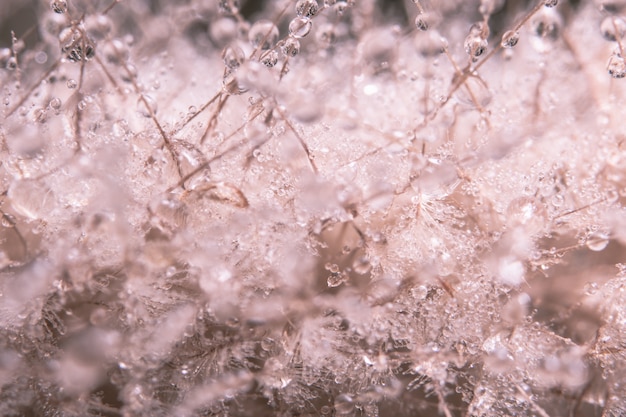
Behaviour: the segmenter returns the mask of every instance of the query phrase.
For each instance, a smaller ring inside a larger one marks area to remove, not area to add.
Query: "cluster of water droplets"
[[[622,41],[626,28],[621,1],[570,2],[442,1],[383,2],[330,0],[177,2],[46,0],[37,7],[37,31],[16,30],[0,48],[0,328],[0,415],[312,415],[334,416],[423,415],[557,415],[565,410],[574,417],[624,414],[626,319],[623,314],[626,181],[623,88],[592,61],[610,42],[615,49],[606,67],[613,78],[625,77]]]

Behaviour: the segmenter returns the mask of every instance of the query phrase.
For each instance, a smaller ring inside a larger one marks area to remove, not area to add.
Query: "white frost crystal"
[[[0,416],[529,416],[614,417],[626,415],[626,93],[624,55],[625,1],[341,0],[30,1],[1,0],[0,11]]]

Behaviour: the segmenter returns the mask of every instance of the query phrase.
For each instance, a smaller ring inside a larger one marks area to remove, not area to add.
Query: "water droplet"
[[[261,347],[263,350],[268,352],[272,350],[276,345],[276,344],[275,340],[269,337],[266,337],[262,339],[260,343]]]
[[[609,59],[607,66],[607,70],[611,77],[616,78],[624,78],[626,75],[626,63],[624,59],[619,52],[616,50]]]
[[[539,12],[535,16],[531,22],[531,26],[534,33],[538,38],[555,41],[559,36],[561,25],[561,20],[559,14],[553,10],[544,8]]]
[[[544,6],[550,8],[554,7],[558,4],[558,0],[544,0]]]
[[[59,110],[61,108],[62,104],[62,102],[60,98],[56,97],[52,99],[51,100],[49,104],[51,108],[55,110]]]
[[[72,79],[68,79],[66,83],[67,88],[70,89],[74,89],[76,88],[78,84],[76,80]]]
[[[336,31],[334,25],[327,23],[320,26],[319,27],[316,33],[316,39],[317,43],[321,48],[326,49],[330,48],[336,41]]]
[[[66,58],[71,62],[89,61],[91,59],[95,56],[95,44],[89,39],[85,39],[81,37],[77,39],[73,39],[69,47],[64,47],[63,52],[67,54]]]
[[[12,228],[16,223],[15,217],[8,213],[6,213],[1,216],[1,223],[3,227]]]
[[[489,33],[488,27],[484,23],[480,22],[472,25],[470,29],[469,33],[465,40],[464,45],[465,50],[467,54],[474,58],[479,56],[483,54],[486,50],[488,46],[487,38]]]
[[[346,273],[342,272],[334,272],[328,276],[327,280],[327,284],[329,288],[332,288],[340,286],[348,280],[348,276]]]
[[[307,18],[311,18],[316,15],[319,9],[319,6],[316,0],[298,0],[295,7],[296,12],[297,16]]]
[[[349,4],[344,0],[338,0],[333,7],[334,10],[338,16],[342,16],[345,12],[349,6]]]
[[[51,10],[56,13],[61,14],[66,13],[68,8],[68,4],[66,0],[52,0],[50,3]]]
[[[428,288],[424,285],[420,285],[411,289],[411,294],[414,298],[416,301],[420,301],[426,298],[426,297],[428,293]]]
[[[561,194],[557,194],[553,196],[552,201],[552,205],[557,208],[562,206],[565,200],[563,195]]]
[[[609,237],[607,234],[600,232],[594,232],[588,237],[586,241],[586,245],[590,250],[598,252],[604,250],[608,246],[609,242]]]
[[[355,409],[355,405],[354,401],[350,395],[344,394],[340,394],[335,398],[334,405],[335,411],[337,416],[348,416],[352,415]]]
[[[238,68],[242,64],[245,59],[245,55],[243,50],[237,46],[228,46],[223,49],[222,54],[222,58],[225,65],[229,70],[233,70]]]
[[[17,67],[17,59],[13,56],[12,56],[7,59],[7,61],[5,67],[8,70],[14,71]]]
[[[233,14],[238,13],[240,7],[240,3],[239,0],[219,0],[218,6],[220,14]]]
[[[277,64],[278,58],[278,52],[275,50],[268,50],[261,55],[260,60],[266,67],[273,67]]]
[[[303,38],[309,34],[312,26],[312,23],[310,19],[302,17],[296,17],[290,22],[289,27],[289,34],[297,38]]]
[[[358,274],[362,275],[366,274],[371,270],[372,266],[367,257],[363,256],[361,256],[354,260],[353,264],[352,265],[352,269]]]
[[[250,29],[248,35],[249,40],[253,47],[262,49],[263,50],[271,49],[276,43],[279,37],[279,30],[270,20],[259,20]]]
[[[626,33],[626,21],[619,17],[609,16],[602,20],[600,29],[602,36],[607,40],[611,41],[615,41],[618,39],[622,39]]]
[[[533,198],[529,197],[522,197],[511,201],[507,209],[507,217],[511,226],[522,226],[529,234],[533,235],[540,232],[546,227],[547,219],[545,207]]]
[[[156,101],[152,97],[148,95],[144,95],[142,101],[142,97],[138,98],[137,103],[137,111],[145,117],[151,117],[152,114],[156,114],[158,109]],[[145,107],[149,105],[149,108]]]
[[[462,86],[454,93],[454,96],[459,102],[464,104],[473,108],[477,106],[484,108],[490,103],[493,98],[493,94],[485,82],[480,77],[469,76]]]
[[[419,33],[415,36],[414,40],[414,44],[418,53],[426,57],[432,57],[440,54],[444,52],[447,45],[447,41],[441,35],[438,31],[434,30],[430,30],[425,34]]]
[[[519,32],[511,30],[510,30],[506,32],[505,32],[502,37],[501,46],[504,48],[512,48],[517,45],[517,44],[519,40],[520,36]]]
[[[295,57],[300,51],[300,42],[296,39],[292,37],[288,37],[284,42],[282,46],[282,51],[285,56],[291,57]]]
[[[33,121],[37,123],[45,123],[47,119],[47,114],[46,109],[42,108],[35,108],[33,112]]]
[[[419,13],[415,19],[415,24],[416,28],[422,31],[427,31],[430,27],[430,23],[431,17],[429,13]]]
[[[606,196],[606,200],[608,203],[612,203],[616,202],[619,198],[619,194],[615,189],[611,189],[607,191]]]
[[[584,285],[584,291],[586,295],[593,295],[598,291],[599,287],[599,285],[595,282],[589,282]]]

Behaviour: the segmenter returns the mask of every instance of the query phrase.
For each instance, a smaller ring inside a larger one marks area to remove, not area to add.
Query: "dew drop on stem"
[[[624,59],[621,55],[616,49],[609,59],[607,66],[607,70],[610,76],[614,78],[620,79],[626,77],[626,63]]]
[[[296,39],[292,37],[288,37],[284,42],[282,46],[282,51],[285,56],[292,57],[297,56],[300,51],[300,42]]]
[[[301,17],[296,17],[290,22],[289,27],[289,34],[297,38],[303,38],[309,34],[312,26],[312,23],[310,19]]]
[[[262,49],[263,50],[271,49],[276,43],[279,37],[279,31],[275,24],[268,20],[259,20],[249,29],[248,38],[253,47]]]
[[[295,8],[296,12],[296,15],[302,17],[307,18],[311,18],[317,14],[319,9],[319,6],[316,0],[299,0],[296,4]]]
[[[623,18],[610,16],[603,19],[601,24],[600,29],[602,35],[606,40],[611,41],[616,41],[623,38],[626,33],[626,22]]]
[[[501,46],[504,48],[512,48],[517,45],[517,44],[519,40],[520,36],[519,32],[512,30],[508,30],[510,31],[505,32],[502,37]]]
[[[609,242],[609,236],[605,233],[599,232],[595,232],[590,235],[587,239],[585,243],[588,248],[593,251],[598,252],[604,250],[608,246]]]
[[[430,27],[430,15],[427,13],[419,13],[416,17],[414,22],[417,29],[421,30],[422,31],[427,31]]]
[[[235,45],[224,47],[222,54],[222,58],[225,65],[229,70],[234,70],[238,68],[242,64],[245,59],[245,55],[242,49]]]
[[[51,10],[56,13],[61,14],[66,13],[68,9],[68,4],[66,0],[52,0],[50,3]]]

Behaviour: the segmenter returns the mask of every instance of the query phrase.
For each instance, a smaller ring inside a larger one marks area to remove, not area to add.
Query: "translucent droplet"
[[[75,46],[71,48],[67,52],[66,58],[71,62],[89,61],[91,59],[95,56],[95,47],[92,42],[86,41],[83,46],[79,40]]]
[[[362,275],[366,274],[371,270],[372,266],[367,257],[363,256],[361,256],[354,260],[353,264],[352,265],[352,269],[358,274]]]
[[[118,64],[122,62],[126,62],[129,58],[130,52],[128,45],[120,39],[114,39],[110,42],[106,42],[103,49],[106,60],[110,63]]]
[[[430,14],[426,13],[420,13],[416,16],[415,20],[415,24],[416,28],[422,31],[427,31],[430,27]]]
[[[320,26],[317,30],[316,35],[316,39],[317,43],[321,48],[326,49],[330,48],[336,41],[336,32],[335,28],[332,24],[328,23]]]
[[[347,273],[341,272],[334,272],[328,276],[327,280],[327,284],[329,288],[332,288],[337,287],[341,285],[347,281],[348,277]]]
[[[85,23],[86,28],[89,35],[97,40],[101,40],[107,38],[113,27],[113,22],[108,16],[104,15],[91,15],[86,18]]]
[[[543,9],[537,13],[531,22],[534,34],[538,37],[544,39],[554,41],[559,37],[561,22],[560,16],[555,11],[547,9]]]
[[[426,34],[420,33],[417,34],[414,39],[414,44],[416,48],[417,52],[426,57],[432,57],[440,54],[444,52],[447,45],[445,38],[443,38],[439,32],[435,30],[429,30]]]
[[[334,405],[335,411],[337,416],[349,416],[353,414],[355,410],[355,405],[354,401],[350,395],[344,394],[340,394],[335,398]]]
[[[346,2],[342,0],[338,0],[334,5],[333,8],[335,12],[338,16],[342,16],[345,12],[348,6],[348,4]]]
[[[13,56],[12,56],[7,59],[7,61],[5,67],[7,70],[11,70],[12,71],[16,69],[18,64],[17,63],[17,59]]]
[[[248,36],[250,42],[255,48],[259,48],[263,50],[271,49],[276,43],[279,37],[279,31],[275,24],[268,20],[260,20],[253,24],[249,31]]]
[[[622,39],[626,33],[626,21],[619,17],[609,16],[602,20],[600,29],[602,36],[607,40],[611,41],[615,41],[618,39]]]
[[[218,7],[220,13],[225,14],[233,14],[238,13],[240,6],[239,0],[219,0]]]
[[[68,89],[75,89],[77,86],[78,85],[76,80],[72,79],[68,79],[66,83],[66,85]]]
[[[460,102],[472,108],[479,107],[477,108],[485,107],[492,101],[493,95],[487,84],[481,78],[472,76],[467,78],[463,85],[460,86],[454,94],[454,97]]]
[[[552,201],[552,205],[555,207],[561,207],[564,203],[565,199],[563,195],[561,194],[557,194],[553,196]]]
[[[145,117],[151,117],[152,114],[156,114],[158,109],[156,101],[152,97],[148,95],[144,95],[142,100],[141,96],[137,101],[137,111]],[[145,106],[149,106],[149,109]]]
[[[584,285],[584,291],[586,295],[593,295],[598,292],[599,286],[596,282],[595,282],[589,282]]]
[[[55,110],[59,110],[61,108],[62,104],[62,102],[60,98],[56,97],[52,99],[51,100],[49,104],[51,108]]]
[[[243,50],[237,46],[228,46],[223,49],[222,54],[222,58],[225,65],[228,69],[233,70],[237,68],[242,64],[245,59],[245,55]]]
[[[289,33],[293,36],[297,38],[301,38],[307,36],[310,32],[312,25],[312,23],[310,19],[302,17],[296,17],[290,22],[289,27]]]
[[[307,18],[311,18],[316,15],[319,9],[319,6],[316,0],[298,0],[295,8],[297,16]]]
[[[411,294],[414,298],[416,301],[420,301],[424,299],[428,294],[428,288],[424,285],[420,285],[411,289]]]
[[[52,0],[50,3],[51,10],[56,13],[61,14],[66,13],[68,8],[68,4],[66,0]]]
[[[554,7],[558,4],[558,0],[544,0],[544,6],[550,8]]]
[[[466,38],[464,44],[465,52],[470,56],[475,58],[483,54],[486,50],[488,46],[488,43],[486,39],[479,35],[474,34],[470,33]]]
[[[260,343],[261,347],[264,351],[271,351],[276,345],[276,344],[275,340],[269,337],[266,337],[262,339]]]
[[[288,37],[284,42],[282,46],[282,51],[285,56],[292,57],[297,56],[300,51],[300,42],[296,39],[292,37]]]
[[[616,51],[610,56],[607,66],[607,70],[611,77],[616,78],[624,78],[626,75],[626,63],[624,59],[618,51]]]
[[[522,197],[511,201],[507,209],[507,217],[511,226],[521,226],[531,235],[538,233],[546,227],[547,217],[545,207],[535,199],[530,197]]]
[[[0,218],[0,224],[4,227],[11,228],[15,226],[16,222],[16,220],[14,216],[8,213],[4,213]]]
[[[604,250],[608,246],[609,242],[609,237],[606,233],[596,232],[590,235],[587,239],[585,243],[590,250],[598,252]]]
[[[45,123],[47,116],[47,114],[46,109],[42,108],[36,108],[33,112],[33,121],[39,123]]]
[[[506,32],[505,32],[502,37],[501,46],[504,48],[512,48],[517,45],[517,44],[519,40],[520,36],[519,32],[511,30],[510,30]]]
[[[261,55],[260,61],[267,67],[273,67],[277,64],[278,58],[278,52],[274,50],[268,50]]]

